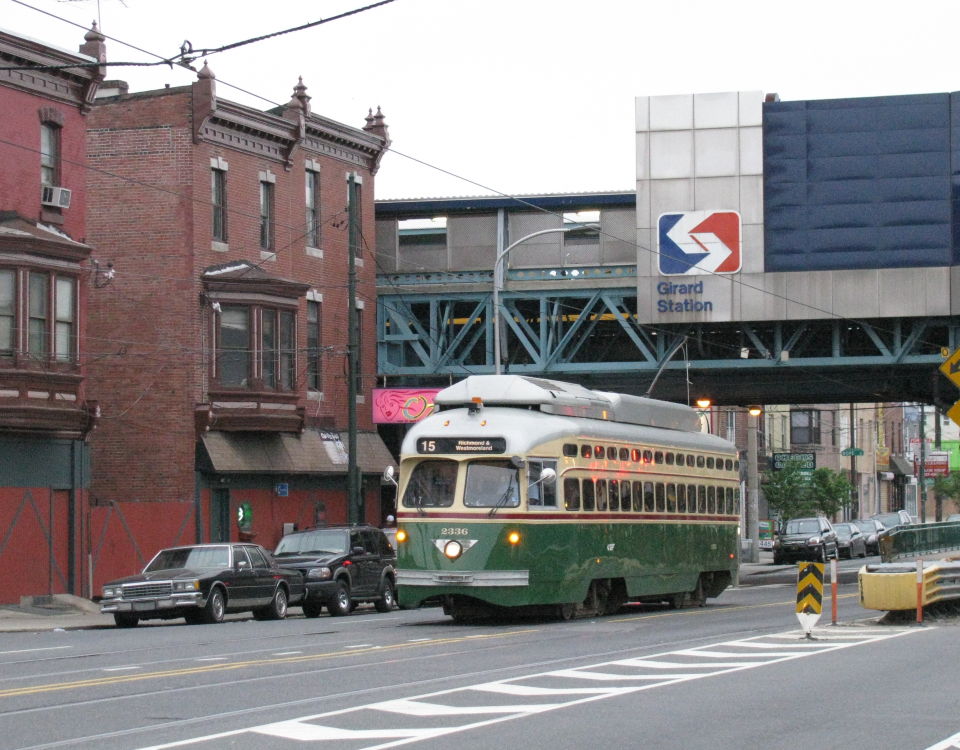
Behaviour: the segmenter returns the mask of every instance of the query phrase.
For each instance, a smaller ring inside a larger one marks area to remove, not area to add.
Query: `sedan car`
[[[189,624],[221,622],[227,612],[251,611],[256,619],[283,619],[287,613],[287,606],[303,600],[305,588],[302,576],[298,571],[281,568],[267,551],[258,545],[245,543],[195,544],[160,550],[140,574],[109,582],[102,587],[101,612],[112,614],[118,627],[135,627],[140,620],[184,618]]]
[[[852,522],[859,528],[864,537],[867,554],[880,554],[879,541],[881,533],[886,530],[882,523],[876,519],[857,519]]]
[[[852,523],[841,523],[832,525],[837,534],[838,552],[839,556],[851,559],[855,556],[862,558],[866,557],[866,544],[864,535],[856,524]]]

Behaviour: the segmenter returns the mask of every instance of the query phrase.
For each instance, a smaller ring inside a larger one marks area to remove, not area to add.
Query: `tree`
[[[820,515],[833,516],[851,503],[850,495],[852,487],[846,477],[839,473],[826,468],[816,469],[809,473],[795,464],[787,464],[784,468],[764,473],[761,485],[771,511],[783,521],[798,517]]]
[[[954,471],[945,476],[939,476],[935,477],[932,485],[935,498],[935,519],[938,521],[942,520],[943,514],[943,500],[946,498],[955,498],[960,497],[960,472]]]

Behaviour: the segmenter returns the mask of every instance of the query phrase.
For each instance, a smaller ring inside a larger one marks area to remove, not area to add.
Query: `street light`
[[[499,296],[503,285],[502,266],[505,258],[514,247],[532,238],[549,233],[566,233],[571,231],[587,229],[599,229],[599,225],[591,224],[566,227],[558,227],[541,230],[524,236],[509,245],[498,254],[493,268],[493,309],[495,364],[495,374],[500,375],[501,369]]]

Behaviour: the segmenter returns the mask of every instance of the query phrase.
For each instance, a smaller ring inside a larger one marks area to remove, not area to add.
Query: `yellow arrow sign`
[[[960,387],[960,347],[945,360],[939,368],[942,373],[958,387]]]
[[[824,563],[807,562],[798,564],[797,600],[796,613],[809,613],[819,615],[822,611],[824,568]]]
[[[956,424],[960,427],[960,401],[958,401],[946,412],[947,416]]]

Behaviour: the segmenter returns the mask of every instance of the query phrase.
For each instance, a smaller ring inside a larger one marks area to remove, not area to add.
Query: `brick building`
[[[77,55],[0,31],[0,318],[0,570],[0,602],[14,602],[29,594],[79,593],[87,574],[84,541],[88,537],[87,490],[90,474],[88,439],[98,408],[85,391],[84,362],[86,357],[85,316],[91,273],[91,247],[86,244],[84,150],[86,123],[103,71],[101,64],[102,36],[93,29]]]
[[[105,579],[135,570],[162,545],[249,537],[270,549],[288,525],[343,522],[359,517],[379,523],[380,474],[392,458],[372,427],[369,403],[376,372],[373,178],[389,141],[383,115],[370,113],[363,128],[349,127],[314,113],[302,80],[286,105],[265,112],[219,98],[213,72],[205,64],[192,85],[130,94],[122,82],[106,82],[88,121],[88,237],[116,275],[90,299],[90,392],[103,406],[94,441],[91,487],[91,553],[94,559],[94,593]],[[359,358],[356,440],[363,508],[347,509],[348,381],[350,206],[355,206],[359,241],[353,242]]]

